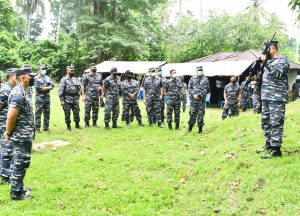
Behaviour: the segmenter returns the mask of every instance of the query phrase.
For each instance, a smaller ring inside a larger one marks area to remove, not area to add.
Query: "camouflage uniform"
[[[28,87],[26,90],[27,93],[29,98],[30,98],[31,102],[32,101],[33,89],[32,87]]]
[[[161,121],[164,122],[165,116],[165,95],[163,95],[163,99],[161,101],[160,99],[161,111]],[[166,77],[163,77],[159,76],[160,80],[161,78],[162,86],[165,87],[167,81]]]
[[[296,82],[297,83],[293,83],[292,88],[292,100],[294,101],[298,99],[299,97],[299,95],[300,83]]]
[[[260,71],[256,77],[256,81],[255,86],[253,90],[252,98],[253,102],[253,109],[254,113],[261,113],[262,106],[261,103],[262,103],[261,100],[261,85],[262,79],[261,74],[262,74]]]
[[[188,87],[190,103],[190,109],[189,113],[190,117],[188,124],[189,124],[189,128],[191,131],[191,129],[194,125],[196,121],[197,118],[198,120],[198,127],[202,129],[204,122],[205,109],[206,101],[206,94],[210,92],[210,84],[208,78],[204,76],[195,76],[190,79]],[[198,95],[198,97],[200,97],[198,101],[194,99],[194,95]]]
[[[161,99],[160,101],[161,88],[163,87],[163,83],[159,77],[147,77],[145,80],[144,84],[144,88],[146,92],[146,108],[148,117],[148,121],[150,125],[151,125],[156,122],[160,125],[162,121],[161,118]]]
[[[272,147],[280,148],[282,141],[284,120],[285,118],[285,105],[287,101],[288,97],[288,75],[289,63],[287,59],[280,55],[272,59],[267,61],[264,71],[262,81],[262,89],[261,93],[262,105],[262,127],[266,141],[269,142]]]
[[[99,99],[101,95],[102,78],[100,74],[96,73],[90,72],[83,77],[82,82],[83,87],[84,85],[85,97],[85,116],[84,120],[86,124],[90,121],[91,116],[90,115],[92,109],[92,119],[94,124],[96,123],[98,119],[99,105]]]
[[[142,119],[140,112],[140,110],[136,99],[133,100],[130,96],[130,94],[135,94],[136,98],[139,91],[139,82],[133,79],[129,80],[125,79],[121,84],[121,88],[123,93],[123,99],[122,103],[124,110],[124,119],[128,125],[131,120],[130,111],[136,118],[139,123],[141,123]]]
[[[182,105],[182,109],[184,113],[186,109],[187,99],[187,94],[186,96],[187,92],[187,85],[183,80],[182,82],[183,87],[182,89],[182,93],[180,98]]]
[[[243,111],[244,112],[249,108],[251,107],[251,85],[250,81],[249,83],[245,88],[246,81],[243,81],[241,84],[242,97],[241,100],[241,108]]]
[[[1,159],[0,164],[1,166],[0,173],[3,178],[9,178],[11,173],[11,165],[13,157],[13,142],[10,140],[6,141],[8,140],[1,139],[1,148],[2,146],[0,158]],[[8,99],[11,92],[13,88],[13,86],[10,82],[6,82],[1,88],[0,93],[0,127],[1,137],[4,132],[5,132],[6,128],[6,123],[8,108]]]
[[[181,103],[180,99],[183,87],[181,80],[177,79],[170,78],[166,83],[165,86],[165,91],[168,98],[167,105],[167,120],[168,124],[172,124],[172,115],[174,109],[174,121],[176,125],[177,130],[178,129],[180,122],[180,109]]]
[[[120,113],[119,102],[119,88],[121,85],[120,77],[115,77],[112,75],[111,75],[105,79],[103,83],[105,84],[103,84],[106,89],[106,100],[104,114],[104,121],[105,123],[109,123],[111,118],[111,112],[112,114],[112,119],[113,123],[116,123],[118,119],[119,111]]]
[[[79,105],[80,91],[81,87],[80,86],[80,82],[77,78],[73,77],[71,78],[67,76],[66,76],[61,79],[59,87],[58,95],[60,99],[60,101],[64,101],[64,107],[63,107],[65,115],[65,122],[68,126],[71,122],[70,116],[71,114],[71,108],[73,112],[74,121],[76,123],[80,123],[80,115],[79,117],[80,110]]]
[[[233,116],[237,116],[239,115],[238,100],[239,96],[241,93],[241,89],[237,81],[235,84],[231,83],[227,84],[224,89],[225,94],[226,92],[227,98],[227,104],[225,104],[223,108],[224,110],[222,114],[222,118],[225,119],[229,114],[229,117]]]
[[[11,141],[13,141],[13,162],[11,176],[11,189],[13,195],[20,195],[24,189],[24,185],[23,181],[26,173],[26,169],[30,166],[32,142],[34,135],[34,120],[33,113],[32,104],[28,95],[25,89],[21,85],[17,85],[12,91],[9,100],[9,107],[19,110],[19,114],[15,124],[13,132],[10,138]]]
[[[54,88],[54,84],[52,80],[48,76],[44,75],[39,75],[35,77],[35,89],[36,93],[35,104],[35,128],[38,132],[40,130],[41,122],[41,116],[43,112],[44,118],[44,124],[43,129],[48,131],[49,127],[50,115],[50,96],[49,92]],[[45,87],[49,88],[49,91],[45,92],[41,90]]]

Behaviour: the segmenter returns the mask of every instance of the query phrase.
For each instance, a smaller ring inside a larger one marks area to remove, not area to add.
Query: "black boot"
[[[90,128],[90,125],[88,121],[86,123],[85,121],[85,126],[86,128]]]
[[[198,134],[202,134],[203,132],[203,126],[199,126]]]
[[[139,120],[138,125],[144,127],[142,126],[146,126],[140,121]]]
[[[120,128],[117,124],[117,122],[113,122],[113,124],[112,128]]]
[[[189,125],[189,127],[187,131],[185,132],[188,133],[192,132],[193,125]]]
[[[158,124],[159,129],[160,128],[162,128],[162,123],[160,121]]]
[[[168,126],[169,130],[173,130],[172,125],[171,123],[168,123]]]
[[[11,195],[11,199],[14,200],[28,200],[33,198],[33,196],[29,194],[28,195],[25,191],[13,192],[12,190]]]
[[[266,140],[266,143],[264,147],[260,149],[256,150],[256,153],[262,153],[266,151],[271,150],[271,146],[269,141],[268,143]]]
[[[97,127],[98,129],[97,121],[93,121],[93,127]]]
[[[79,124],[79,122],[76,122],[75,124],[75,128],[78,129],[82,129],[82,128]]]
[[[260,157],[263,159],[269,159],[273,157],[282,157],[282,154],[280,150],[280,147],[272,147],[272,150],[267,154]]]
[[[67,130],[70,131],[71,131],[71,127],[70,123],[68,124],[67,125]]]
[[[10,184],[9,177],[6,177],[2,176],[2,179],[0,184],[3,185],[9,185]]]
[[[105,129],[110,130],[112,129],[109,127],[109,123],[107,122],[105,122]]]
[[[179,123],[176,123],[175,130],[180,130]]]

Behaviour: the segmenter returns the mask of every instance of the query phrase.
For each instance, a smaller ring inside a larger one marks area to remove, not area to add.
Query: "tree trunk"
[[[61,20],[62,6],[61,0],[59,2],[59,7],[58,22],[57,26],[56,39],[56,43],[60,42],[59,41],[60,29]]]
[[[30,39],[30,35],[31,25],[31,16],[29,13],[27,16],[27,24],[26,35],[25,39],[28,40]]]

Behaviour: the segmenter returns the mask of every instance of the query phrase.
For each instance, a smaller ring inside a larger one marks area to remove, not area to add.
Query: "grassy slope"
[[[103,108],[100,112],[100,128],[66,131],[63,114],[54,90],[52,100],[51,132],[38,134],[36,142],[56,140],[58,139],[70,141],[72,145],[54,150],[33,153],[31,166],[28,171],[25,181],[26,185],[32,187],[35,198],[31,201],[11,202],[9,195],[9,186],[0,186],[0,215],[109,215],[113,214],[140,215],[210,215],[216,213],[223,215],[251,215],[255,214],[282,215],[300,215],[299,195],[300,187],[299,127],[300,117],[299,109],[300,101],[291,103],[287,107],[287,119],[285,125],[286,134],[284,139],[282,159],[261,160],[254,150],[264,145],[264,141],[260,127],[260,116],[253,115],[251,111],[242,114],[238,117],[221,121],[221,109],[208,109],[206,115],[205,135],[198,136],[195,128],[193,133],[185,136],[188,114],[184,113],[182,117],[181,131],[169,131],[166,127],[162,129],[155,127],[139,127],[136,122],[131,127],[125,127],[124,123],[119,123],[124,128],[107,131],[103,129]],[[146,124],[144,105],[141,105],[144,120]]]

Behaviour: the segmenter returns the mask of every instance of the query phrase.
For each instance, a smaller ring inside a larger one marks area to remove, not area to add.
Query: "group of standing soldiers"
[[[97,73],[96,64],[92,63],[90,66],[90,72],[84,75],[81,84],[78,79],[73,77],[74,69],[71,65],[67,67],[67,75],[60,81],[59,90],[59,96],[65,115],[65,121],[67,125],[67,129],[71,131],[71,124],[70,113],[73,109],[75,128],[80,129],[79,105],[80,95],[82,95],[82,99],[85,103],[85,118],[84,116],[85,127],[90,127],[91,110],[92,114],[93,127],[98,127],[97,123],[99,110],[99,106],[104,107],[104,117],[105,129],[111,129],[109,122],[112,120],[112,128],[119,128],[117,123],[120,110],[119,103],[119,89],[123,94],[123,113],[122,118],[129,126],[135,116],[139,125],[143,127],[141,112],[137,101],[137,97],[140,91],[140,83],[134,79],[133,72],[127,70],[124,75],[125,79],[121,81],[116,67],[111,68],[110,72],[110,76],[103,80],[100,74]],[[149,125],[152,126],[157,123],[160,128],[164,122],[164,118],[165,101],[167,105],[167,118],[168,128],[172,131],[173,113],[174,113],[175,130],[180,129],[180,117],[181,103],[185,112],[186,106],[187,86],[182,77],[177,77],[176,70],[170,70],[170,76],[171,78],[167,80],[162,74],[161,68],[149,68],[149,76],[141,81],[145,96],[144,101],[147,113]],[[189,92],[191,104],[190,113],[189,128],[187,132],[191,132],[196,120],[198,119],[199,134],[202,130],[204,124],[205,104],[206,95],[210,90],[209,80],[204,76],[203,67],[196,67],[197,75],[190,80],[189,85]]]

